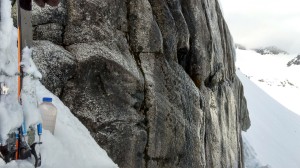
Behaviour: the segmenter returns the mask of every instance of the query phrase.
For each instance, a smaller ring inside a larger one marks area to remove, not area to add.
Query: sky
[[[235,42],[243,45],[249,48],[254,48],[270,46],[274,45],[292,54],[300,54],[300,0],[219,0],[221,4],[225,19],[228,25]]]

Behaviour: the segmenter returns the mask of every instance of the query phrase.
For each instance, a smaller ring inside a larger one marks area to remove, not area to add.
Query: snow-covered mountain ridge
[[[283,50],[278,48],[279,47],[274,46],[270,46],[268,47],[260,48],[252,49],[255,51],[260,54],[265,55],[270,54],[274,55],[283,54],[288,55],[289,53]]]
[[[298,65],[300,66],[300,55],[299,55],[287,63],[287,66]]]

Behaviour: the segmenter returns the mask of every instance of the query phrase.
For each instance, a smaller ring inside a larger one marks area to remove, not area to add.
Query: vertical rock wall
[[[217,0],[63,0],[57,9],[48,7],[42,10],[35,8],[34,18],[36,40],[47,40],[53,45],[57,47],[52,53],[47,52],[47,57],[54,58],[69,58],[58,63],[62,68],[69,67],[67,77],[62,76],[59,70],[60,76],[57,86],[48,79],[44,80],[44,84],[58,95],[78,118],[84,123],[98,143],[106,150],[111,158],[122,168],[167,168],[180,167],[184,168],[219,167],[244,167],[242,151],[241,129],[246,130],[250,125],[246,103],[243,93],[243,88],[235,73],[234,59],[235,53],[230,33],[222,15],[219,4]],[[44,51],[47,46],[45,42],[38,41],[36,47],[37,53]],[[40,60],[41,55],[37,54],[35,59]],[[55,78],[56,70],[53,75],[47,76]],[[45,71],[44,77],[49,72]],[[51,63],[55,67],[60,67]]]

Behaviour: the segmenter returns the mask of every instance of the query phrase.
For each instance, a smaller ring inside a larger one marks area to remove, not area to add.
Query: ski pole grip
[[[38,135],[42,135],[42,124],[41,123],[37,125],[37,127]]]
[[[23,137],[24,136],[28,135],[27,134],[27,131],[25,122],[23,122],[21,129]]]

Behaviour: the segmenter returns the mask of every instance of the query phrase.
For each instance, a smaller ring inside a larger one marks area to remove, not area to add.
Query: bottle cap
[[[52,98],[48,97],[43,97],[43,102],[52,102]]]

